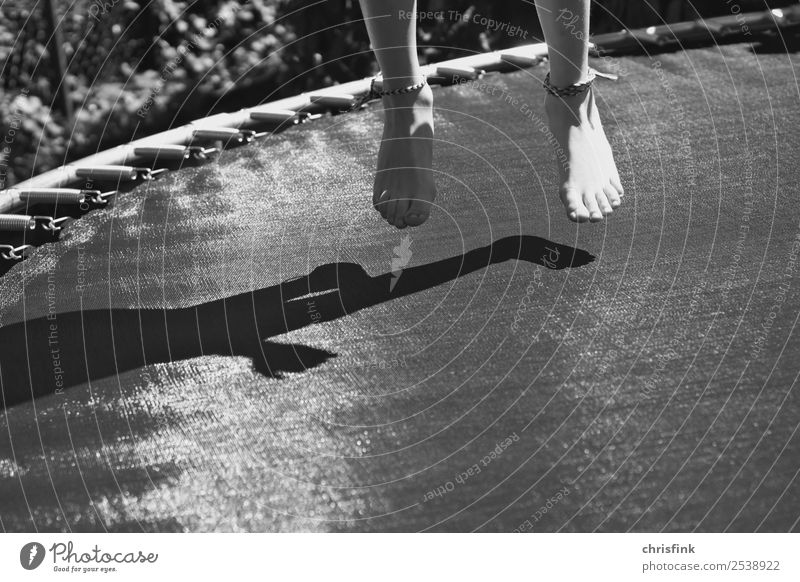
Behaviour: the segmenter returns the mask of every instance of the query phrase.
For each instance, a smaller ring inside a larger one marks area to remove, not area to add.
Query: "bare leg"
[[[427,220],[436,192],[432,169],[433,147],[433,98],[431,89],[427,85],[414,93],[383,97],[385,120],[373,192],[373,204],[386,220],[397,227],[418,226]],[[361,5],[373,48],[383,76],[385,89],[392,90],[418,84],[422,78],[417,56],[416,35],[416,0],[361,0]]]
[[[545,96],[545,106],[551,131],[567,158],[565,163],[559,163],[560,185],[560,196],[569,218],[575,222],[599,221],[621,204],[620,198],[624,193],[609,143],[604,132],[592,90],[575,96],[565,97]],[[536,0],[537,9],[549,51],[551,82],[555,87],[564,87],[585,81],[588,77],[589,0]]]

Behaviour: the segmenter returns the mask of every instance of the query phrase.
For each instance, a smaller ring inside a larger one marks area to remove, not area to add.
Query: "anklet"
[[[562,97],[575,96],[586,92],[592,85],[596,77],[596,71],[590,67],[588,73],[589,77],[587,81],[583,83],[578,83],[564,87],[557,87],[553,85],[550,80],[550,72],[547,73],[543,83],[543,88],[550,94],[557,97]]]
[[[383,90],[379,91],[374,88],[378,77],[373,77],[368,91],[356,101],[351,109],[351,111],[359,109],[370,100],[384,97],[410,93],[420,90],[427,84],[427,77],[423,75],[422,81],[416,84],[392,90]]]
[[[374,86],[376,80],[374,77],[371,85],[370,92],[380,97],[404,94],[413,92],[422,89],[427,83],[427,78],[423,75],[422,81],[416,84],[393,90],[375,91]]]

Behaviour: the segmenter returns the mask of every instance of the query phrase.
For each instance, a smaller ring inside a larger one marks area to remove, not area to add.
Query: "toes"
[[[568,211],[568,218],[572,221],[578,223],[584,223],[589,221],[590,219],[589,211],[582,205],[579,210]]]
[[[388,223],[398,228],[404,228],[406,225],[404,218],[409,205],[408,200],[403,198],[397,199],[390,198],[388,194],[385,206],[385,212],[384,217]]]
[[[603,215],[605,216],[613,213],[613,208],[609,200],[605,191],[601,191],[596,194],[596,200],[599,208]]]
[[[411,226],[418,226],[425,222],[429,217],[431,204],[426,201],[417,199],[412,201],[407,210],[404,216],[405,218],[405,223]]]
[[[397,202],[395,199],[389,198],[386,204],[386,213],[384,217],[390,224],[394,224]]]
[[[404,218],[407,212],[409,205],[408,199],[400,199],[395,201],[395,209],[394,218],[391,223],[398,228],[404,228],[406,225]]]
[[[419,226],[425,222],[426,222],[430,215],[422,213],[413,212],[406,214],[405,219],[405,223],[409,226]]]
[[[576,210],[571,212],[571,215],[575,217],[571,219],[578,223],[584,223],[590,221],[591,217],[589,209],[585,205],[581,204]]]
[[[613,188],[617,191],[617,195],[620,197],[624,196],[624,189],[622,185],[618,174],[616,173],[611,177],[610,181]]]
[[[385,198],[388,193],[386,174],[379,170],[375,174],[373,186],[373,206],[379,211],[378,207]]]
[[[560,194],[562,202],[563,203],[568,217],[571,221],[581,223],[588,221],[590,217],[588,210],[582,202],[580,194],[574,189],[566,187],[562,187]]]
[[[388,190],[384,190],[374,201],[374,207],[388,223],[398,228],[404,228],[408,226],[418,226],[424,223],[429,217],[431,203],[424,200],[419,200],[411,198],[392,198],[391,194]]]
[[[584,203],[589,213],[589,220],[593,222],[597,222],[602,220],[603,215],[599,207],[597,202],[596,195],[588,194],[588,193],[583,196]]]
[[[604,192],[612,208],[616,208],[620,206],[621,202],[620,197],[616,188],[612,185],[608,185],[604,188]]]
[[[387,191],[383,191],[378,198],[373,207],[381,214],[381,216],[385,219],[387,215],[387,209],[389,200]]]

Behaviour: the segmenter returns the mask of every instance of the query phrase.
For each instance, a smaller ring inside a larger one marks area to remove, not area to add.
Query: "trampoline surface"
[[[208,166],[181,169],[119,196],[114,205],[71,222],[58,242],[42,246],[0,278],[2,386],[6,404],[0,423],[0,523],[4,531],[687,531],[797,531],[800,514],[800,469],[797,257],[800,247],[798,57],[732,45],[613,61],[625,74],[618,82],[599,81],[597,95],[627,189],[623,207],[602,225],[568,223],[558,202],[553,154],[542,127],[542,67],[436,90],[438,208],[426,226],[400,231],[386,226],[369,203],[381,124],[380,107],[319,120],[227,152]]]

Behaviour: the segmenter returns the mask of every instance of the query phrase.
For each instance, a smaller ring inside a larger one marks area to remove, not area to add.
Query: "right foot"
[[[550,129],[562,153],[557,152],[560,180],[560,196],[569,219],[575,222],[600,221],[620,205],[624,192],[609,143],[604,132],[592,89],[576,96],[558,97],[547,94],[545,103]]]
[[[426,85],[421,89],[411,93],[383,97],[385,120],[383,135],[379,153],[373,192],[373,205],[389,223],[399,228],[422,225],[428,218],[436,192],[432,168],[433,148],[433,97],[431,87]]]

